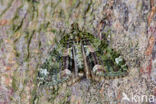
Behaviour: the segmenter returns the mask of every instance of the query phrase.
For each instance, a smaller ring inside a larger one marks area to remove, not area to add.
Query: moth
[[[84,78],[97,81],[101,81],[105,79],[114,78],[124,77],[124,76],[128,75],[128,67],[123,57],[117,52],[110,48],[108,44],[107,37],[106,37],[102,40],[100,40],[93,35],[87,32],[83,31],[80,30],[78,24],[74,23],[70,26],[72,27],[71,32],[64,35],[62,37],[54,49],[50,52],[50,56],[49,57],[41,66],[38,73],[38,79],[40,83],[40,84],[44,84],[56,87],[57,86],[67,86],[72,84],[78,81],[83,78]]]

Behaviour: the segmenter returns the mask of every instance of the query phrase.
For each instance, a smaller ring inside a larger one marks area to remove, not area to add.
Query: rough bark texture
[[[0,104],[146,104],[150,103],[150,95],[156,95],[156,62],[155,58],[156,18],[156,0],[0,0]],[[38,89],[36,78],[39,65],[43,63],[48,56],[48,52],[55,46],[54,37],[59,38],[63,32],[68,32],[72,22],[77,22],[81,28],[93,34],[98,38],[102,38],[104,32],[111,31],[110,46],[121,53],[125,58],[130,69],[129,75],[127,77],[113,80],[106,80],[100,83],[87,80],[83,80],[66,89],[64,88],[54,91],[45,88],[43,89]],[[131,99],[132,95],[140,96],[147,95],[149,101],[143,100],[142,102],[141,98]],[[124,92],[130,99],[130,101],[122,100],[123,94]],[[156,97],[154,104],[156,103]]]

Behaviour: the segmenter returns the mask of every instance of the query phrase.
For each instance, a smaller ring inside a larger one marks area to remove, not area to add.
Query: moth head
[[[78,23],[73,23],[72,25],[71,23],[72,31],[79,31],[79,27]]]

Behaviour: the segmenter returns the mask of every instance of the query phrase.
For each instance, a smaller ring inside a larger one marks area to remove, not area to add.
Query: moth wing
[[[38,78],[39,84],[44,84],[54,86],[60,85],[59,84],[64,82],[68,80],[69,78],[67,77],[72,76],[72,74],[73,73],[68,72],[66,73],[71,74],[71,75],[66,75],[65,76],[66,72],[62,71],[62,62],[63,64],[62,55],[62,50],[61,45],[58,44],[58,45],[53,48],[53,49],[49,54],[49,56],[45,61],[40,67],[38,73]]]
[[[126,76],[128,73],[128,65],[127,67],[126,62],[122,56],[116,51],[111,48],[108,47],[108,43],[107,40],[102,40],[100,45],[99,45],[97,50],[99,51],[96,51],[97,56],[101,63],[101,66],[104,68],[102,69],[103,71],[100,70],[95,73],[94,71],[95,76],[102,76],[108,78],[114,78]]]
[[[128,65],[127,67],[126,62],[122,56],[118,53],[112,49],[108,47],[101,53],[103,54],[98,53],[98,58],[99,56],[102,63],[103,63],[103,67],[105,72],[102,74],[100,75],[108,78],[114,78],[126,76],[128,73]]]

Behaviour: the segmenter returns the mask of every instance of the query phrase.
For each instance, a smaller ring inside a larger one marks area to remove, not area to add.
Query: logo
[[[130,100],[127,95],[123,92],[122,95],[123,95],[122,100],[123,101],[130,101]]]
[[[123,91],[122,96],[121,102],[122,101],[132,102],[139,103],[148,102],[153,103],[151,102],[156,102],[156,99],[154,95],[147,95],[149,96],[145,95],[135,95],[131,94],[131,96],[129,96],[125,93]]]

